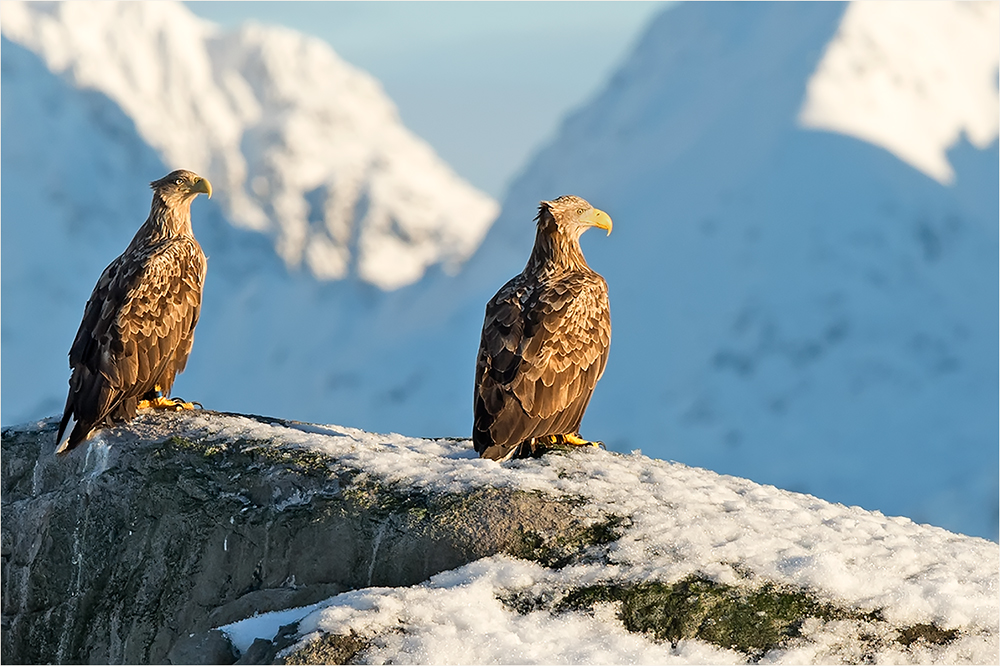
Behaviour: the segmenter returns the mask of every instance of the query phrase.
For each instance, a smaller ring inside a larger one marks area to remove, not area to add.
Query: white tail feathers
[[[56,454],[63,454],[68,450],[70,437],[75,428],[77,422],[76,419],[71,416],[66,428],[61,439],[58,443]]]

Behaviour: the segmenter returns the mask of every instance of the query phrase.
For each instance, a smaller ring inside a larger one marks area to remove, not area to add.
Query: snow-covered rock
[[[997,655],[999,549],[995,543],[675,463],[590,449],[501,464],[477,458],[468,440],[429,440],[259,417],[198,412],[142,415],[129,425],[105,430],[63,459],[54,455],[54,419],[3,430],[3,655],[5,663],[66,662],[191,663],[191,659],[290,659],[290,663],[332,663],[332,654],[369,663],[621,663],[632,660],[662,663],[990,663]]]
[[[232,33],[196,17],[179,2],[108,3],[96,2],[34,3],[8,2],[2,8],[2,35],[41,56],[48,67],[77,88],[103,92],[131,118],[138,133],[170,168],[189,168],[210,177],[229,221],[273,236],[277,251],[289,267],[306,266],[318,280],[336,280],[352,275],[387,290],[418,280],[429,265],[440,264],[453,271],[474,251],[498,209],[495,202],[460,179],[426,144],[403,127],[396,110],[375,79],[345,63],[325,42],[286,29],[248,24]]]

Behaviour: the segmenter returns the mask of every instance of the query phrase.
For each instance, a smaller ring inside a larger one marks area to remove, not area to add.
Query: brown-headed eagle
[[[85,307],[83,319],[69,353],[71,371],[70,387],[57,437],[57,453],[64,454],[88,438],[94,429],[133,418],[139,408],[193,408],[192,404],[167,399],[177,373],[183,371],[192,347],[195,326],[199,318],[207,260],[192,231],[190,204],[200,192],[211,197],[212,189],[208,180],[186,170],[177,170],[149,184],[154,191],[150,213],[125,251],[103,271]]]
[[[476,368],[473,437],[474,447],[481,457],[500,460],[533,455],[552,445],[593,445],[579,436],[580,424],[595,386],[605,369],[610,345],[611,327],[607,283],[587,265],[579,243],[580,235],[591,226],[611,231],[613,223],[608,215],[577,196],[563,196],[540,204],[534,247],[524,270],[504,285],[487,304]]]

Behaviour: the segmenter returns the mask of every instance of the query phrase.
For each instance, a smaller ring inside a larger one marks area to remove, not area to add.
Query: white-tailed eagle
[[[208,180],[186,170],[177,170],[150,184],[154,192],[150,213],[125,251],[103,271],[85,307],[83,319],[69,353],[71,373],[69,392],[57,437],[57,453],[64,454],[89,437],[94,429],[133,418],[140,407],[178,408],[193,406],[167,399],[177,373],[183,371],[192,346],[195,327],[199,318],[207,260],[191,229],[190,204],[200,192],[211,197],[212,189]]]
[[[580,424],[595,386],[605,369],[610,345],[611,325],[607,285],[603,277],[589,268],[578,241],[585,230],[594,226],[611,232],[612,222],[608,215],[577,196],[564,196],[540,203],[535,244],[525,269],[504,285],[487,304],[476,368],[473,437],[474,447],[481,457],[499,460],[529,456],[553,444],[592,445],[578,436]]]

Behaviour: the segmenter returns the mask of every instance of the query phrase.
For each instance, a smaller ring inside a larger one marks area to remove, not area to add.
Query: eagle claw
[[[162,396],[158,396],[152,399],[144,399],[140,401],[137,406],[137,410],[148,409],[154,409],[176,411],[202,409],[203,407],[200,403],[194,402],[186,402],[179,398],[167,398]]]
[[[552,437],[555,444],[562,444],[576,446],[589,446],[597,448],[606,448],[603,442],[599,441],[589,441],[582,438],[577,434],[553,435]]]

